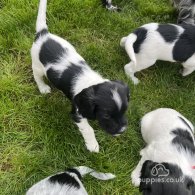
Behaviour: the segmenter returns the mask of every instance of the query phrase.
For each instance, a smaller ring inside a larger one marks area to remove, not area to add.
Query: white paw
[[[46,94],[51,93],[51,88],[47,85],[40,87],[39,90],[41,94]]]
[[[183,71],[182,74],[183,78],[184,77],[190,74],[191,73],[187,72]]]
[[[133,82],[135,85],[139,84],[139,82],[140,82],[138,78],[134,77],[132,78],[131,78]]]
[[[131,175],[132,182],[134,186],[138,187],[140,184],[140,180],[141,182],[140,177],[139,173],[135,172],[137,171],[133,171]]]
[[[93,141],[95,142],[86,143],[86,146],[89,151],[92,152],[98,153],[99,151],[99,145],[97,141]]]
[[[125,48],[125,44],[127,39],[127,37],[123,37],[120,42],[120,46],[123,48]]]
[[[116,12],[117,11],[121,11],[119,10],[121,9],[116,6],[110,5],[112,6],[107,6],[107,9],[110,11]]]

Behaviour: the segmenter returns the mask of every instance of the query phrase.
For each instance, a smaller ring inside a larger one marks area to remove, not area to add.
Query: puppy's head
[[[171,164],[167,163],[161,163],[161,164],[147,160],[143,165],[140,178],[141,179],[140,188],[139,188],[142,193],[143,191],[143,195],[173,195],[175,194],[180,195],[193,195],[195,192],[195,186],[193,180],[187,176],[183,174],[181,169],[176,165]]]
[[[74,98],[74,100],[78,108],[79,112],[82,116],[87,118],[90,119],[97,119],[100,125],[104,130],[110,134],[114,135],[118,135],[125,131],[127,125],[127,121],[124,115],[126,110],[127,110],[129,98],[129,89],[127,85],[120,81],[108,81],[110,82],[106,82],[96,85],[92,86],[86,89],[85,89]]]

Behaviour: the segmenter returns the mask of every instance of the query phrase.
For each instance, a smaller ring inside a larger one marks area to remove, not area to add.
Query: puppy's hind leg
[[[35,81],[36,82],[38,87],[41,94],[46,94],[51,92],[51,88],[45,83],[43,77],[44,79],[44,72],[42,67],[39,67],[33,63],[32,64],[33,74]]]
[[[155,65],[156,59],[147,59],[143,57],[145,56],[140,56],[135,59],[137,59],[136,64],[132,62],[131,62],[124,67],[126,74],[131,78],[134,83],[134,84],[138,84],[139,82],[138,78],[134,76],[135,73],[145,69],[153,65],[154,63]]]
[[[125,65],[124,68],[126,75],[130,77],[135,85],[139,83],[139,82],[138,78],[134,76],[135,70],[135,64],[133,62],[129,62],[131,63]]]
[[[194,57],[192,57],[184,63],[182,63],[183,67],[182,76],[186,76],[192,73],[195,69]]]
[[[186,76],[192,73],[195,69],[195,68],[189,67],[191,68],[183,68],[182,72],[182,76]]]
[[[120,42],[120,46],[123,48],[125,48],[125,44],[127,39],[127,37],[123,37]]]

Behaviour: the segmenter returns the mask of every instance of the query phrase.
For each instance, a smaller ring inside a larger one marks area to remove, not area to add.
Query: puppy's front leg
[[[80,121],[78,122],[76,122],[77,127],[78,125],[79,130],[81,133],[85,141],[85,142],[87,148],[90,152],[94,152],[98,153],[99,151],[99,145],[96,139],[93,128],[89,125],[88,120],[86,118],[82,118],[78,120]]]
[[[141,173],[142,167],[145,161],[144,157],[142,155],[143,155],[144,151],[144,149],[140,151],[140,155],[142,156],[141,158],[141,159],[136,167],[133,171],[131,175],[132,182],[134,186],[138,187],[140,184],[141,180],[140,175],[141,177]]]

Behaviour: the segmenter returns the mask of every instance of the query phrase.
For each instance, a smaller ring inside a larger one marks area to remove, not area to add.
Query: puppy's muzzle
[[[114,136],[119,136],[126,130],[127,126],[125,126],[121,128],[117,133],[117,134],[112,135]]]

